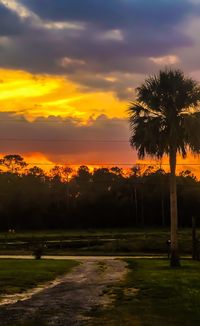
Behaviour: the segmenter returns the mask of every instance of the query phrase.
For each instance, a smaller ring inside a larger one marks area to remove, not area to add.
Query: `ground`
[[[170,240],[169,228],[157,229],[158,228],[130,229],[106,229],[76,230],[56,230],[50,231],[46,230],[40,231],[27,231],[21,232],[17,231],[14,233],[0,232],[0,255],[31,255],[37,246],[43,246],[44,251],[43,254],[48,255],[90,255],[94,256],[101,255],[106,255],[110,256],[119,255],[125,255],[162,254],[167,255],[168,247],[166,243],[169,238]],[[191,229],[179,229],[179,250],[182,255],[191,255],[192,251],[192,240]],[[197,235],[200,234],[200,230],[197,230]]]
[[[170,268],[168,259],[145,259],[141,257],[117,259],[113,257],[76,257],[81,262],[65,275],[57,277],[54,281],[21,294],[4,295],[0,305],[0,326],[59,326],[79,326],[83,325],[90,326],[161,326],[194,326],[200,325],[200,285],[199,281],[200,269],[200,262],[189,259],[181,259],[181,268]]]
[[[100,306],[105,307],[111,303],[112,297],[106,294],[109,287],[122,280],[126,273],[126,264],[123,260],[109,259],[89,259],[82,261],[80,265],[74,268],[73,271],[58,279],[57,281],[41,291],[31,296],[27,293],[20,297],[21,301],[15,302],[19,297],[14,296],[10,297],[5,296],[4,301],[8,304],[1,304],[0,313],[1,326],[6,325],[12,326],[25,325],[88,325],[91,320],[89,314]],[[11,301],[5,301],[6,299]]]

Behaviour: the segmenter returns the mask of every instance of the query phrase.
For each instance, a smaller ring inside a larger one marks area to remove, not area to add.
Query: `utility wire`
[[[51,165],[56,166],[54,165],[72,166],[113,166],[111,167],[120,166],[160,166],[160,163],[125,163],[121,162],[115,163],[77,163],[69,163],[57,162],[53,163],[35,162],[27,162],[28,165]],[[200,163],[178,163],[177,166],[200,166]],[[163,166],[169,166],[169,163],[163,163],[162,165],[161,163],[161,169],[162,167]]]
[[[104,139],[100,140],[96,139],[51,139],[33,138],[27,138],[29,139],[21,138],[0,138],[0,141],[10,141],[27,142],[31,141],[36,142],[82,142],[80,143],[84,142],[103,143],[128,143],[128,141],[126,140],[112,140]]]

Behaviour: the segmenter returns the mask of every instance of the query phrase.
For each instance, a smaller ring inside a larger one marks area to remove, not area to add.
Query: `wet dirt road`
[[[89,258],[81,260],[81,264],[76,267],[69,273],[57,279],[55,283],[48,286],[37,293],[26,298],[22,296],[20,301],[8,304],[1,304],[0,309],[0,326],[6,325],[13,326],[21,325],[25,326],[60,325],[64,326],[83,325],[87,325],[91,320],[87,317],[87,313],[99,306],[106,306],[112,303],[108,294],[106,294],[106,289],[113,284],[115,284],[123,279],[127,273],[126,264],[124,261],[112,258],[108,259]]]

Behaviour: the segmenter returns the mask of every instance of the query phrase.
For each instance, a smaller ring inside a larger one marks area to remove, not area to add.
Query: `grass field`
[[[170,269],[168,261],[162,260],[135,260],[131,259],[127,260],[130,271],[126,280],[115,288],[110,289],[110,293],[115,299],[114,306],[109,310],[98,310],[92,313],[97,317],[93,322],[93,325],[118,325],[135,326],[139,325],[152,326],[156,326],[200,325],[200,284],[199,280],[200,270],[200,263],[187,260],[182,261],[182,268],[178,269]]]
[[[63,255],[72,254],[86,254],[84,255],[92,254],[96,255],[100,254],[107,255],[122,254],[129,255],[141,253],[153,253],[158,254],[162,253],[166,254],[167,250],[166,241],[170,238],[169,229],[107,229],[103,230],[77,230],[61,231],[57,230],[53,231],[37,231],[17,232],[14,234],[10,234],[7,232],[0,232],[0,254],[30,254],[38,243],[45,244],[44,254],[58,254]],[[192,248],[192,242],[191,229],[181,229],[179,233],[180,252],[184,254],[191,254]]]
[[[0,259],[0,294],[8,294],[19,293],[36,286],[39,284],[55,279],[59,275],[69,272],[71,268],[79,264],[75,261],[69,260],[60,261],[62,260],[16,260]]]

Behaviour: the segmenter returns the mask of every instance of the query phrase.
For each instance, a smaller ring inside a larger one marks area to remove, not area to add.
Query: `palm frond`
[[[200,111],[198,106],[200,101],[200,88],[198,84],[190,78],[184,76],[182,72],[178,70],[163,70],[157,75],[149,77],[137,90],[137,97],[136,101],[131,103],[128,110],[131,133],[130,142],[132,147],[136,148],[141,159],[146,155],[161,157],[165,154],[169,154],[172,147],[184,157],[186,156],[188,147],[195,153],[200,153]]]
[[[128,111],[129,116],[135,115],[152,116],[160,116],[162,115],[161,112],[159,112],[150,108],[146,106],[145,107],[145,103],[135,102],[131,102],[131,104],[127,111]]]
[[[184,115],[182,121],[185,134],[184,135],[185,142],[188,146],[192,152],[199,154],[200,152],[200,112],[198,112],[188,115]]]

